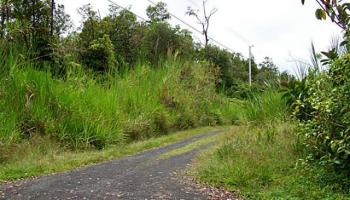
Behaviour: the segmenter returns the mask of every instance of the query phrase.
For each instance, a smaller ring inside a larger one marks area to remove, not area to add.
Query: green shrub
[[[83,53],[82,60],[87,66],[89,68],[95,70],[93,71],[102,72],[114,71],[117,65],[114,53],[114,48],[112,42],[109,37],[108,35],[104,35],[103,37],[92,41],[88,49]]]
[[[323,164],[329,164],[338,168],[345,169],[349,169],[350,165],[350,106],[349,102],[350,96],[350,54],[347,54],[333,63],[328,71],[324,71],[318,76],[311,76],[307,78],[307,98],[303,100],[299,100],[296,106],[295,113],[296,117],[305,107],[311,106],[304,115],[308,115],[308,119],[301,121],[301,132],[305,137],[305,143],[312,153],[312,158],[318,160]]]

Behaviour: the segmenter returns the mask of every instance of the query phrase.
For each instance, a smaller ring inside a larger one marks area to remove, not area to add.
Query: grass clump
[[[259,124],[264,124],[272,121],[280,121],[285,118],[287,109],[286,102],[282,97],[281,92],[280,94],[277,90],[272,88],[262,93],[256,93],[252,94],[248,100],[246,101],[242,111],[243,112],[242,117],[244,122]]]

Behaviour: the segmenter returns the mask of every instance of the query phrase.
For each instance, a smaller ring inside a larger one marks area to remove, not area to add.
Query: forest
[[[83,5],[77,10],[82,20],[81,26],[75,28],[70,17],[65,11],[65,7],[54,0],[0,0],[0,183],[73,169],[82,166],[122,157],[179,140],[182,135],[175,132],[208,127],[225,127],[225,138],[217,138],[215,147],[199,155],[191,173],[198,181],[236,193],[241,199],[349,199],[350,193],[350,103],[350,56],[348,52],[350,36],[350,3],[340,0],[302,0],[300,6],[315,1],[320,5],[315,13],[318,20],[330,20],[342,30],[343,38],[330,49],[318,53],[312,48],[310,64],[299,76],[280,71],[268,55],[261,63],[215,44],[210,37],[210,20],[216,13],[215,8],[208,13],[207,1],[203,1],[204,17],[200,18],[203,11],[188,9],[186,14],[200,22],[205,43],[196,42],[191,31],[170,23],[172,16],[165,2],[148,5],[146,19],[141,19],[127,8],[111,3],[108,14],[104,17],[90,4]],[[252,85],[249,82],[249,62],[251,66]]]

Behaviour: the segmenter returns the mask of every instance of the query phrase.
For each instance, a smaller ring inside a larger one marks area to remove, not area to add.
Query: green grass
[[[287,106],[286,105],[286,101],[282,98],[282,94],[275,89],[268,89],[267,91],[261,94],[256,94],[251,97],[245,104],[243,108],[243,121],[256,124],[260,124],[272,121],[279,121],[284,119],[286,115]]]
[[[52,140],[43,138],[30,140],[15,147],[15,152],[9,160],[4,164],[0,165],[0,182],[3,181],[13,180],[35,176],[54,173],[72,169],[79,167],[114,159],[120,158],[127,155],[131,155],[140,152],[154,148],[160,147],[165,145],[183,140],[189,137],[217,129],[212,127],[206,127],[187,131],[179,132],[156,138],[152,138],[144,141],[135,142],[125,145],[113,145],[101,150],[95,150],[91,149],[89,150],[73,151],[68,149],[64,149],[56,143],[53,143]]]
[[[41,66],[39,71],[35,63],[28,61],[18,47],[0,48],[1,62],[0,87],[0,180],[14,179],[61,171],[88,164],[115,158],[165,144],[171,141],[175,141],[182,136],[166,136],[168,133],[205,126],[212,126],[230,124],[237,119],[235,109],[227,98],[216,92],[215,82],[216,78],[207,65],[191,62],[184,62],[170,59],[157,68],[152,67],[146,64],[140,64],[132,69],[117,75],[113,74],[97,75],[86,70],[78,64],[70,63],[67,67],[68,73],[63,77],[55,77]],[[148,139],[163,136],[162,139]]]
[[[116,144],[121,144],[132,141],[145,139],[166,134],[170,131],[181,130],[203,126],[213,125],[230,124],[234,116],[227,99],[216,93],[212,75],[208,71],[207,66],[193,63],[183,63],[169,60],[162,68],[154,69],[146,65],[141,65],[120,76],[107,76],[106,80],[101,80],[77,67],[64,79],[55,79],[49,72],[39,71],[30,65],[20,68],[15,67],[1,78],[0,95],[0,149],[4,151],[30,138],[47,137],[73,149],[83,149],[93,147],[100,149],[107,145]],[[5,159],[0,154],[0,161]]]
[[[168,133],[197,127],[235,124],[240,126],[234,127],[222,135],[203,139],[162,155],[160,159],[183,154],[214,141],[218,142],[215,149],[205,153],[199,158],[194,173],[201,181],[218,186],[222,186],[234,191],[238,191],[245,197],[251,199],[350,199],[349,181],[347,177],[330,172],[322,167],[303,163],[299,158],[305,157],[299,145],[293,126],[286,122],[286,103],[276,90],[270,89],[261,94],[256,94],[246,100],[229,99],[223,95],[217,93],[215,85],[216,78],[206,64],[193,62],[167,61],[160,67],[156,68],[141,64],[130,70],[118,75],[108,74],[101,77],[86,71],[77,63],[69,67],[67,75],[61,78],[53,77],[50,72],[40,70],[14,49],[0,48],[1,61],[0,82],[0,181],[13,180],[68,170],[121,157],[176,142],[211,129],[207,128],[167,135]]]
[[[194,150],[197,148],[199,148],[202,146],[210,144],[214,145],[218,145],[216,144],[221,141],[221,140],[224,136],[224,134],[220,133],[218,133],[218,135],[209,136],[184,146],[185,147],[177,148],[175,149],[162,154],[159,157],[159,159],[168,159],[168,158],[180,155],[185,154]]]
[[[232,191],[240,193],[243,198],[250,199],[326,199],[350,199],[350,182],[347,176],[337,174],[320,166],[301,160],[306,157],[306,153],[298,138],[295,126],[290,119],[286,118],[286,104],[277,91],[269,90],[264,93],[255,95],[247,101],[240,101],[236,100],[230,101],[235,108],[235,110],[238,121],[237,126],[233,127],[225,134],[225,138],[221,140],[221,144],[210,150],[200,155],[194,168],[191,172],[200,181],[220,187],[224,187]]]
[[[243,197],[247,199],[322,199],[350,199],[350,192],[345,181],[349,181],[346,178],[329,173],[322,167],[304,163],[299,158],[303,157],[302,152],[297,142],[297,137],[292,124],[279,122],[260,127],[241,126],[232,128],[228,133],[224,143],[217,148],[204,153],[199,156],[196,167],[193,170],[194,175],[203,182],[226,188],[232,191],[238,192]]]

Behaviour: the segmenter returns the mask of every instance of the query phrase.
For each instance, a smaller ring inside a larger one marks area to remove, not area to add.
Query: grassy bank
[[[93,146],[100,149],[109,144],[116,144],[165,134],[171,130],[181,130],[201,126],[231,123],[233,117],[227,100],[215,92],[214,76],[204,64],[170,62],[165,64],[164,68],[152,69],[148,66],[140,66],[121,76],[113,76],[106,80],[99,80],[92,75],[79,71],[64,80],[53,79],[49,72],[38,71],[29,67],[24,69],[14,69],[2,82],[0,105],[1,111],[1,123],[0,141],[3,146],[21,142],[21,140],[41,135],[48,136],[74,148],[81,148]]]
[[[179,64],[175,63],[169,63],[162,69],[152,69],[147,66],[139,66],[134,70],[127,73],[120,77],[111,77],[107,80],[100,81],[85,73],[77,74],[64,80],[53,79],[50,73],[35,70],[31,68],[13,70],[3,82],[1,105],[2,114],[1,116],[2,128],[0,136],[1,144],[8,145],[19,142],[23,139],[43,135],[48,136],[74,148],[83,148],[93,146],[97,148],[102,148],[106,145],[132,141],[165,134],[170,130],[181,130],[206,125],[224,124],[231,121],[229,110],[224,108],[225,99],[216,94],[215,87],[210,79],[204,66],[198,65],[189,67],[190,63]]]
[[[173,132],[200,127],[231,124],[237,117],[228,99],[216,91],[216,85],[217,75],[208,64],[204,63],[183,62],[178,60],[170,59],[160,67],[155,68],[146,64],[140,64],[134,68],[118,74],[111,73],[102,75],[90,72],[76,64],[72,63],[65,77],[57,77],[33,64],[20,54],[10,49],[0,52],[3,57],[0,85],[0,179],[4,180],[31,176],[46,173],[50,173],[104,160],[135,152],[146,148],[139,148],[123,151],[131,143],[167,135]],[[110,149],[118,149],[108,153]]]
[[[285,104],[278,94],[268,93],[259,98],[255,98],[241,108],[242,119],[246,119],[238,126],[232,127],[228,132],[225,139],[215,148],[199,156],[197,163],[192,172],[200,181],[236,192],[246,199],[350,199],[348,185],[348,180],[343,176],[332,173],[321,167],[312,163],[308,163],[299,159],[305,157],[304,148],[300,144],[295,126],[291,120],[285,120]]]

